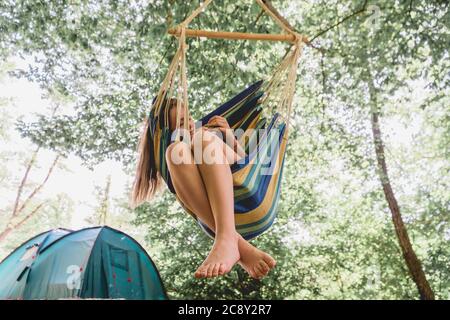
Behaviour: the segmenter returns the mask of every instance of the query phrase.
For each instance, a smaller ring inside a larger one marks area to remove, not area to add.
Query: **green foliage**
[[[384,197],[377,178],[369,118],[370,106],[369,88],[377,92],[376,106],[381,114],[391,178],[413,243],[438,298],[448,298],[450,281],[448,241],[450,237],[448,167],[450,135],[449,110],[449,9],[446,1],[334,1],[272,1],[300,32],[306,34],[321,51],[306,46],[300,69],[278,219],[273,228],[255,241],[257,246],[273,254],[278,259],[278,266],[270,276],[261,281],[250,280],[238,267],[227,277],[210,281],[195,281],[192,274],[205,255],[211,243],[167,192],[152,203],[135,209],[135,224],[146,228],[147,249],[155,259],[172,298],[331,299],[416,299],[418,295],[403,262]],[[173,26],[199,5],[199,1],[57,1],[5,0],[0,5],[0,53],[4,58],[14,54],[34,59],[28,70],[16,70],[15,74],[39,83],[49,94],[65,96],[76,105],[74,115],[41,116],[33,123],[19,122],[17,127],[24,136],[59,152],[78,154],[89,166],[109,158],[120,160],[132,172],[139,128],[176,48],[177,41],[164,34],[169,26]],[[196,118],[249,83],[267,75],[287,49],[281,44],[192,39],[189,43],[188,60],[189,99]],[[239,1],[216,1],[191,24],[193,28],[255,32],[280,32],[267,16],[256,19],[260,11],[253,0]],[[375,18],[367,9],[374,4],[379,10]],[[378,22],[379,29],[368,21]],[[132,214],[124,208],[123,214]]]

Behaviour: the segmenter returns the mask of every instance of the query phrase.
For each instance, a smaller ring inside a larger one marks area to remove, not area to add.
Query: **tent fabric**
[[[17,248],[0,263],[0,299],[18,299],[22,297],[25,289],[25,274],[38,253],[39,248],[42,248],[49,245],[63,236],[71,232],[70,230],[62,229],[56,229],[44,232],[28,240]]]
[[[164,298],[165,294],[162,286],[162,282],[155,266],[143,248],[135,241],[123,233],[109,229],[104,228],[99,236],[102,240],[96,242],[92,249],[90,258],[87,264],[87,274],[84,280],[81,297],[104,297],[117,298],[126,297],[139,300],[156,298],[160,299]],[[104,263],[108,261],[111,263]]]
[[[164,287],[156,267],[146,252],[134,239],[122,232],[109,227],[104,226],[83,229],[71,232],[59,229],[46,232],[30,240],[18,248],[0,264],[0,299],[46,299],[89,298],[151,300],[158,300],[167,299]],[[30,257],[27,252],[32,246],[40,248]]]

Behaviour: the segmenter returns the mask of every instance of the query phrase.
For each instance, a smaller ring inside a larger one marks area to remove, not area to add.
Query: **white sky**
[[[111,175],[111,197],[123,197],[124,190],[128,177],[124,172],[120,164],[113,161],[108,161],[99,165],[92,171],[82,166],[79,157],[72,156],[62,161],[69,171],[60,169],[55,171],[41,192],[43,197],[62,192],[66,193],[75,203],[75,213],[68,227],[76,229],[87,225],[84,219],[93,213],[93,208],[97,203],[94,196],[95,186],[105,186],[107,175]],[[13,98],[14,102],[11,106],[11,114],[15,116],[25,116],[27,120],[32,120],[33,114],[42,113],[47,113],[50,108],[50,101],[42,98],[42,90],[35,84],[25,79],[16,79],[7,76],[0,84],[0,98]],[[11,142],[2,141],[0,145],[0,151],[20,151],[33,150],[37,148],[26,139],[21,138],[17,131],[12,128],[10,131],[11,135]],[[50,165],[55,157],[55,152],[43,150],[39,153],[38,162],[41,166],[33,169],[29,180],[39,182],[44,178]],[[14,179],[20,179],[24,172],[24,166],[13,161],[9,161],[6,165],[9,172],[14,172]],[[9,194],[4,192],[0,197],[0,208],[9,207],[13,203],[16,190],[12,190]]]

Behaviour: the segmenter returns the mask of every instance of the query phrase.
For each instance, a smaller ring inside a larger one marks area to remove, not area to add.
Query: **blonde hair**
[[[145,119],[143,127],[143,130],[140,137],[138,148],[138,158],[136,171],[130,201],[130,207],[134,209],[138,206],[147,201],[151,201],[156,193],[161,189],[162,183],[162,178],[156,167],[153,140],[151,136],[151,131],[149,119]],[[165,108],[169,107],[169,110],[176,105],[177,100],[173,98],[163,100],[162,104]],[[164,108],[161,108],[160,115],[164,113]],[[170,118],[169,120],[169,126],[170,124]]]

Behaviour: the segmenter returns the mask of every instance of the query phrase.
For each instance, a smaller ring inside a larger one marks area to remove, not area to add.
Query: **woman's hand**
[[[206,129],[212,131],[220,131],[221,135],[221,139],[223,139],[227,141],[227,143],[231,143],[233,146],[235,143],[235,137],[227,121],[224,117],[218,116],[213,116],[208,122],[206,126]]]
[[[219,130],[225,138],[226,143],[240,156],[245,156],[245,153],[239,143],[225,118],[220,116],[214,116],[208,121],[206,129],[211,128],[208,130]]]
[[[224,133],[231,128],[230,127],[227,121],[224,117],[218,116],[214,116],[208,121],[207,126],[211,127],[215,127],[221,131],[223,133]]]

